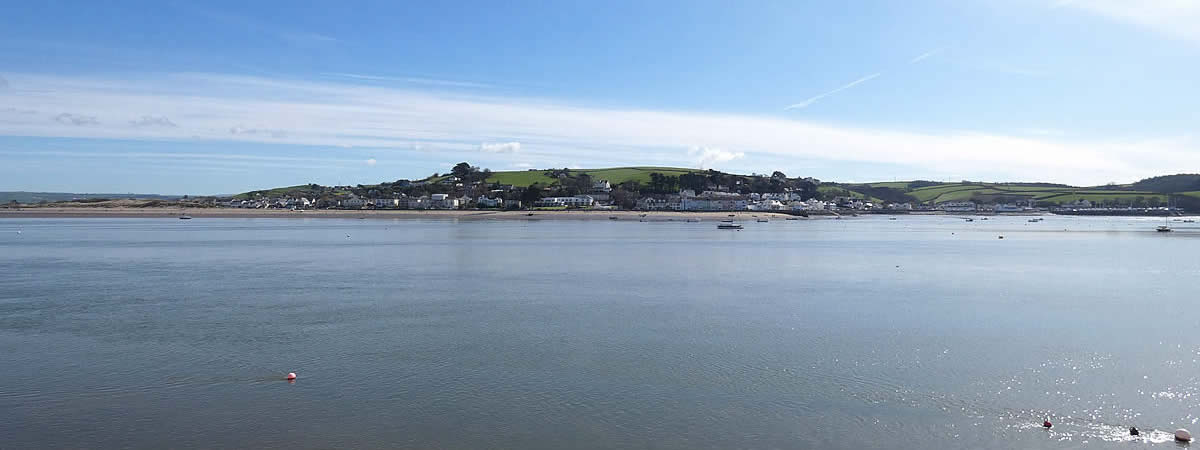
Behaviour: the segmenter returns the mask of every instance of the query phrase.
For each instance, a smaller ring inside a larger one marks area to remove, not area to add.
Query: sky
[[[783,173],[846,182],[909,180],[1047,181],[1083,185],[1132,182],[1148,176],[1200,171],[1200,87],[1200,0],[1096,0],[724,1],[388,2],[46,1],[0,3],[0,190],[220,194],[305,183],[354,184],[422,178],[463,161],[493,170],[644,165],[708,168],[738,173]]]

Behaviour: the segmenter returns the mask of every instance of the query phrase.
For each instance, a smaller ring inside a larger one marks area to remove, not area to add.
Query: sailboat
[[[1168,198],[1168,205],[1167,212],[1164,216],[1164,224],[1160,226],[1156,227],[1156,232],[1170,232],[1174,231],[1168,226],[1168,219],[1170,215],[1171,207],[1170,208],[1169,196]]]
[[[1173,232],[1172,228],[1167,225],[1167,221],[1164,217],[1164,224],[1157,227],[1156,226],[1156,231],[1159,232]]]

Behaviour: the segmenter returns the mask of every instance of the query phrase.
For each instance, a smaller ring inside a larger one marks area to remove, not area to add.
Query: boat
[[[738,230],[743,229],[743,226],[739,224],[731,223],[720,223],[722,224],[718,224],[717,228],[720,229],[729,229]]]
[[[618,217],[616,216],[609,216],[608,219],[611,220],[618,220]]]
[[[795,217],[788,217],[784,219],[787,220],[800,220],[799,218]]]
[[[972,222],[975,220],[971,218],[966,218],[965,221],[968,222]]]
[[[1166,225],[1163,225],[1156,227],[1156,231],[1159,232],[1170,232],[1174,231],[1168,226]]]
[[[1193,219],[1187,219],[1183,220],[1183,223],[1195,223],[1195,220]]]
[[[182,215],[178,217],[181,220],[189,220],[193,218],[187,215]]]
[[[888,220],[897,220],[897,218],[895,217],[889,217]]]
[[[731,223],[734,221],[731,219],[722,219],[721,222],[724,223]]]
[[[756,220],[756,222],[761,223],[765,223],[769,222],[769,219],[765,218],[760,218]]]
[[[697,223],[701,221],[699,218],[688,218],[687,220],[686,218],[686,222],[691,223]]]

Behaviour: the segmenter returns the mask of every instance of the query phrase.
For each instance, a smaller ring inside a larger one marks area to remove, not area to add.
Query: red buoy
[[[286,379],[290,381],[291,380],[295,380],[297,377],[297,375],[293,372],[289,373],[288,372]]]
[[[1051,422],[1048,419],[1043,422],[1043,427],[1049,429],[1047,428],[1051,428],[1053,426]]]

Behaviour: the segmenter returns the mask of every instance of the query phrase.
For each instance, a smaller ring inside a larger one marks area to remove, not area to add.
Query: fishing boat
[[[744,228],[741,224],[731,223],[722,223],[717,226],[718,229],[725,229],[740,230]]]

